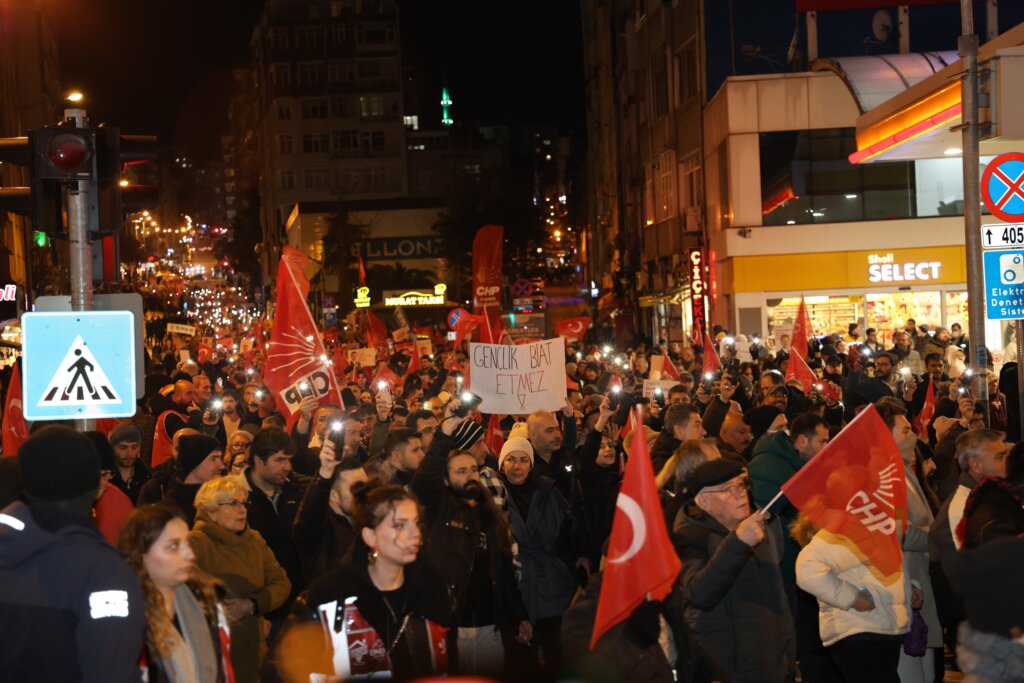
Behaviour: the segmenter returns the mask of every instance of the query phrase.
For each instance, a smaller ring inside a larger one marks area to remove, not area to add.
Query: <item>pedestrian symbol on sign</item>
[[[78,335],[58,367],[37,405],[41,407],[51,405],[73,406],[78,405],[114,404],[121,402],[111,383],[80,335]]]

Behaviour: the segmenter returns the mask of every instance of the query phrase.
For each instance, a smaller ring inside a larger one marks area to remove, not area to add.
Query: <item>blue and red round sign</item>
[[[512,286],[513,297],[519,299],[527,298],[531,297],[534,289],[532,282],[525,279],[517,279]]]
[[[1005,222],[1011,223],[1024,221],[1024,153],[1010,152],[999,155],[987,165],[981,176],[980,187],[982,200],[992,215]]]
[[[448,313],[447,320],[448,325],[453,331],[457,329],[458,324],[462,317],[469,314],[465,308],[460,307],[452,310]]]

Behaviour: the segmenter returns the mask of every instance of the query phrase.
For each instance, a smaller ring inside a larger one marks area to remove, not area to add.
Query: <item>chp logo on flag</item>
[[[299,405],[304,398],[311,397],[318,399],[322,397],[330,395],[331,381],[329,374],[323,370],[317,370],[311,374],[301,377],[292,385],[283,390],[280,395],[292,414],[299,410]]]

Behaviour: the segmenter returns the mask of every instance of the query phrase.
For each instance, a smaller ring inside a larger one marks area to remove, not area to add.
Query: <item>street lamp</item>
[[[66,100],[73,103],[78,103],[83,101],[84,97],[83,92],[77,91],[72,91],[66,96]]]

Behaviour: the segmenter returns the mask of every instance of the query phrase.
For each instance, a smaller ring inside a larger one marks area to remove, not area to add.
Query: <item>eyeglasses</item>
[[[218,504],[219,507],[227,506],[236,508],[241,507],[248,508],[250,504],[248,500],[231,499],[231,500],[226,501]]]
[[[751,480],[748,478],[743,478],[738,482],[727,487],[715,489],[704,489],[702,493],[726,493],[735,497],[742,495],[744,495],[751,490],[752,486]]]

